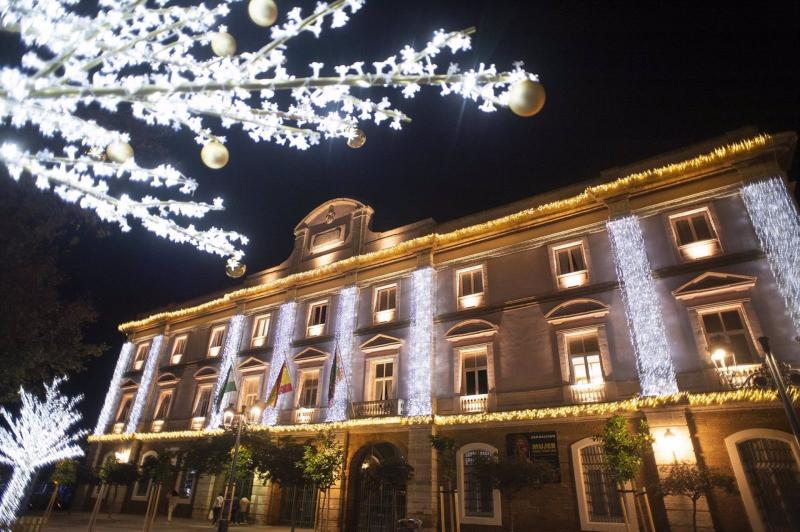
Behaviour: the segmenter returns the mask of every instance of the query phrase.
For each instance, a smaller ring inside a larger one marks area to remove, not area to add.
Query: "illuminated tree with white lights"
[[[26,493],[38,469],[50,464],[63,460],[83,456],[83,451],[77,443],[85,437],[86,431],[74,431],[74,426],[81,418],[75,407],[82,397],[69,398],[62,394],[58,387],[64,382],[64,378],[56,378],[51,384],[45,385],[44,400],[20,389],[21,404],[18,417],[14,417],[5,408],[0,408],[0,416],[7,426],[0,426],[0,463],[12,467],[12,475],[0,500],[0,529],[4,530],[9,529],[16,519]]]
[[[211,168],[223,168],[230,157],[223,131],[236,124],[255,141],[270,141],[304,150],[324,139],[342,139],[355,149],[365,144],[364,123],[387,124],[396,130],[411,120],[386,95],[368,97],[369,90],[392,89],[411,99],[424,85],[438,88],[442,95],[455,94],[478,103],[485,112],[508,106],[521,117],[536,114],[544,103],[544,91],[537,78],[516,63],[511,71],[499,71],[491,64],[464,71],[455,63],[438,64],[447,48],[453,53],[469,49],[472,29],[451,32],[439,31],[421,50],[406,46],[399,53],[380,60],[328,67],[316,61],[294,74],[286,67],[288,41],[306,32],[318,37],[324,27],[339,28],[364,4],[364,0],[319,1],[312,13],[303,15],[299,8],[288,9],[282,24],[276,24],[280,11],[274,0],[250,0],[246,8],[253,23],[271,27],[271,40],[258,49],[237,54],[237,42],[222,22],[236,0],[212,0],[194,5],[166,0],[98,0],[94,15],[85,15],[85,4],[75,0],[0,0],[0,29],[18,33],[26,49],[19,66],[0,69],[0,121],[17,128],[28,127],[39,132],[44,147],[36,149],[5,141],[0,148],[0,158],[14,179],[29,173],[40,188],[51,190],[66,200],[95,211],[102,220],[116,222],[126,232],[134,220],[157,235],[226,257],[230,276],[244,274],[241,246],[247,243],[245,235],[217,228],[196,228],[189,220],[223,208],[220,197],[208,203],[190,199],[198,183],[167,163],[149,169],[137,165],[128,133],[114,114],[124,111],[148,125],[190,132],[201,147],[201,160]]]

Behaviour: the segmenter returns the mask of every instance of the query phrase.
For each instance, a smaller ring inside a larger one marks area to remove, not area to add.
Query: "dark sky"
[[[383,59],[408,44],[422,45],[436,29],[478,28],[472,51],[452,59],[467,67],[484,61],[508,69],[514,60],[523,59],[528,70],[538,73],[547,90],[547,102],[541,114],[524,120],[506,111],[486,114],[455,96],[441,97],[436,89],[423,90],[414,100],[405,100],[396,92],[395,103],[415,120],[400,132],[366,123],[367,144],[359,150],[348,149],[341,141],[326,142],[305,152],[250,140],[234,128],[229,134],[230,162],[222,171],[207,170],[199,163],[199,150],[189,134],[177,135],[164,129],[132,128],[138,161],[168,162],[201,181],[198,198],[224,197],[228,210],[208,221],[250,235],[246,262],[251,273],[281,262],[290,253],[293,226],[310,210],[330,197],[355,197],[375,208],[374,230],[383,230],[429,217],[444,221],[598,175],[601,170],[645,158],[748,125],[770,132],[800,129],[800,73],[796,59],[800,46],[799,2],[726,3],[698,2],[516,2],[507,0],[405,1],[370,0],[345,28],[325,31],[317,41],[310,34],[293,42],[289,51],[290,67],[303,74],[313,59],[332,65]],[[116,330],[116,324],[167,304],[240,284],[224,276],[223,261],[185,246],[170,244],[139,229],[124,235],[112,228],[110,237],[84,239],[80,253],[64,262],[71,279],[70,290],[90,296],[101,315],[89,338],[111,344],[111,349],[70,384],[87,395],[85,409],[89,426],[95,422],[123,338]],[[266,40],[267,33],[248,22],[243,5],[227,20],[242,49],[251,49]],[[297,3],[280,0],[281,10]]]

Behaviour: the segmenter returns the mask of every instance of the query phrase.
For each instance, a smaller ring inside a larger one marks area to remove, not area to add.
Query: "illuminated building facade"
[[[127,336],[92,443],[90,459],[95,466],[116,452],[137,464],[162,449],[185,450],[194,439],[214,434],[222,408],[216,400],[231,367],[237,390],[222,401],[245,406],[266,398],[286,360],[294,389],[264,414],[260,429],[303,438],[331,427],[346,449],[346,474],[333,491],[331,530],[383,530],[389,504],[361,473],[363,464],[399,455],[414,467],[415,475],[397,499],[398,514],[421,518],[429,531],[452,517],[441,510],[437,458],[428,439],[434,433],[457,441],[457,516],[462,531],[497,530],[509,519],[507,501],[475,479],[474,460],[484,454],[515,454],[552,463],[558,479],[524,495],[526,502],[514,505],[516,523],[537,523],[540,530],[624,530],[623,503],[602,467],[602,451],[592,438],[614,412],[648,421],[655,442],[639,485],[651,485],[677,461],[716,467],[736,478],[740,495],[717,494],[699,502],[698,523],[706,530],[768,530],[800,527],[798,511],[789,504],[800,488],[800,454],[772,391],[739,387],[761,362],[759,336],[768,336],[779,360],[800,366],[798,336],[800,257],[798,215],[787,176],[797,137],[792,133],[762,135],[741,131],[601,174],[597,179],[442,224],[427,220],[383,232],[372,231],[373,209],[352,199],[334,199],[316,208],[296,226],[294,250],[283,264],[248,277],[238,290],[119,326]],[[183,471],[174,484],[182,497],[176,515],[205,517],[224,480]],[[291,495],[257,482],[243,485],[252,502],[251,517],[262,523],[286,523]],[[651,497],[652,514],[659,529],[689,530],[691,507],[680,499]],[[144,512],[145,484],[121,491],[116,504],[125,512]],[[310,489],[300,492],[301,519],[313,520],[315,493]],[[342,371],[333,396],[329,397],[331,366],[336,355]],[[629,496],[622,499],[631,519],[638,518]]]

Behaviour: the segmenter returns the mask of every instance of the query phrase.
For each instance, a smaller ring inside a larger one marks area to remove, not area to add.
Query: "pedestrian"
[[[235,524],[238,522],[239,516],[239,499],[234,495],[231,502],[231,508],[230,523]]]
[[[168,512],[167,521],[171,523],[173,513],[178,503],[179,496],[177,491],[173,489],[171,493],[167,496]]]
[[[214,502],[212,510],[213,514],[213,519],[212,524],[216,524],[220,516],[224,502],[224,498],[221,492],[216,498]]]
[[[240,501],[239,506],[239,522],[244,524],[248,524],[248,517],[250,501],[246,496],[243,496]]]

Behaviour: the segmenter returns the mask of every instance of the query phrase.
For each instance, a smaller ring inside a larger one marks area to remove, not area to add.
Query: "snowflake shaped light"
[[[463,70],[455,63],[439,64],[445,49],[453,53],[470,49],[472,29],[450,32],[438,31],[421,50],[406,46],[398,54],[370,63],[363,61],[328,68],[314,61],[302,75],[288,71],[286,53],[289,40],[306,33],[319,36],[324,26],[340,28],[364,5],[364,0],[319,1],[311,14],[305,16],[298,7],[289,9],[284,22],[271,28],[271,41],[257,50],[236,54],[236,41],[221,22],[238,0],[215,0],[194,5],[166,0],[100,0],[92,17],[80,13],[78,0],[0,0],[0,29],[18,33],[26,49],[19,66],[0,69],[0,123],[17,128],[35,128],[48,147],[35,152],[7,142],[0,145],[0,158],[14,179],[29,173],[40,188],[52,190],[65,200],[94,211],[103,220],[115,222],[126,232],[133,220],[160,236],[229,258],[229,272],[238,277],[246,236],[214,227],[201,229],[186,221],[224,208],[221,198],[207,203],[187,199],[197,190],[197,182],[170,165],[143,168],[136,163],[128,132],[101,125],[88,117],[95,113],[113,114],[125,110],[149,126],[164,126],[191,133],[202,147],[202,160],[211,168],[222,168],[229,160],[223,130],[236,125],[254,139],[305,149],[325,139],[342,138],[352,147],[362,146],[366,138],[361,126],[369,121],[398,129],[410,119],[386,97],[373,100],[363,94],[373,87],[397,88],[404,98],[414,97],[424,85],[438,87],[442,95],[457,94],[488,111],[507,106],[524,117],[537,113],[545,99],[537,77],[523,70],[520,62],[506,73],[482,64],[477,69]],[[279,10],[273,0],[250,0],[248,10],[253,21],[263,26],[272,25]],[[136,193],[136,186],[149,187],[150,193]],[[209,44],[216,57],[208,53]]]

